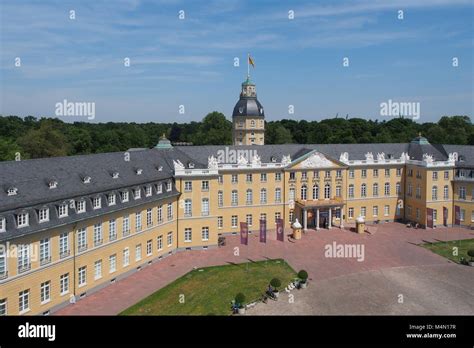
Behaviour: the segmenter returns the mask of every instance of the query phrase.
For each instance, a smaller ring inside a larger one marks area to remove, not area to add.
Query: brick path
[[[296,271],[303,269],[308,271],[310,280],[323,280],[356,273],[396,267],[414,266],[444,265],[450,262],[444,258],[416,245],[424,241],[438,241],[474,238],[474,231],[458,228],[438,228],[434,230],[408,229],[403,224],[389,223],[371,227],[371,235],[366,234],[362,235],[335,228],[328,230],[310,231],[303,235],[303,239],[295,242],[279,242],[272,238],[275,232],[270,232],[267,244],[258,243],[258,235],[250,235],[249,245],[240,247],[240,256],[234,256],[234,247],[239,246],[239,236],[226,236],[227,246],[219,248],[206,250],[180,252],[155,263],[80,300],[75,304],[69,305],[54,314],[63,315],[115,315],[190,271],[194,267],[202,267],[254,260],[262,260],[266,258],[284,258]],[[328,258],[324,256],[324,246],[335,242],[339,244],[363,244],[365,248],[365,260],[359,263],[356,259],[338,258]]]

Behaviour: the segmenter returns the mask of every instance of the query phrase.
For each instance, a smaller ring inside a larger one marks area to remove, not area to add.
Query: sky
[[[1,0],[0,5],[0,115],[57,117],[57,102],[94,103],[94,116],[58,114],[65,122],[183,122],[198,121],[211,111],[223,112],[229,119],[247,74],[247,53],[252,55],[256,68],[250,68],[251,79],[256,83],[258,100],[264,105],[266,120],[292,119],[319,120],[336,116],[388,120],[401,114],[381,114],[381,103],[418,103],[419,118],[409,113],[403,115],[414,118],[419,122],[434,122],[444,115],[472,115],[474,109],[473,50],[474,0],[468,0],[324,0],[319,1],[221,0],[194,1],[166,0]],[[130,66],[124,64],[126,58],[130,58]],[[236,57],[240,64],[235,66]]]

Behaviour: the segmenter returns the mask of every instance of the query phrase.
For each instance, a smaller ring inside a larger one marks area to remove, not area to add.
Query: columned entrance
[[[316,201],[297,201],[296,205],[299,209],[299,217],[303,223],[303,228],[305,231],[309,229],[331,229],[333,226],[343,228],[344,214],[344,203],[340,201],[330,200],[320,200]]]

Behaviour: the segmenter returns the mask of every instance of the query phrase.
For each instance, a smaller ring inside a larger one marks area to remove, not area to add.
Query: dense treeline
[[[120,151],[138,147],[151,147],[157,144],[160,136],[164,134],[173,142],[189,142],[197,145],[208,144],[232,144],[231,123],[222,113],[212,112],[205,117],[202,122],[194,122],[182,124],[174,123],[98,123],[82,122],[66,123],[58,119],[48,118],[38,119],[34,117],[0,116],[0,160],[13,160],[16,153],[20,153],[22,158],[34,158]],[[407,118],[396,118],[381,122],[356,118],[345,119],[341,118],[326,119],[321,121],[298,121],[285,119],[266,123],[266,144],[293,143],[373,143],[408,142],[420,132],[433,143],[474,145],[474,126],[468,116],[444,116],[436,123],[417,123]]]

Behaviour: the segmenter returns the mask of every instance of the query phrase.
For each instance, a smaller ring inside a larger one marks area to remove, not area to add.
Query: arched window
[[[385,183],[384,186],[384,192],[385,196],[390,196],[390,183]]]
[[[354,198],[354,185],[352,184],[350,184],[348,188],[348,197],[350,198]]]
[[[432,200],[437,200],[438,192],[437,186],[436,185],[432,187]]]
[[[246,204],[252,204],[253,200],[253,193],[251,189],[247,189],[246,194]]]
[[[233,190],[231,194],[231,203],[233,206],[237,206],[238,204],[238,194],[237,190]]]
[[[327,184],[326,182],[324,190],[325,199],[330,199],[331,197],[331,186],[328,182]]]
[[[301,200],[306,200],[307,198],[307,187],[306,185],[302,185],[301,190]]]
[[[373,196],[376,197],[378,196],[378,185],[379,184],[375,183],[373,185]]]
[[[312,196],[313,194],[313,200],[318,200],[319,198],[319,187],[316,183],[314,186],[313,184],[313,191]]]
[[[444,187],[444,193],[443,197],[445,200],[449,199],[449,187],[450,186],[446,185]]]
[[[185,213],[184,211],[185,216],[192,216],[192,203],[191,199],[186,199],[184,203],[184,207]]]
[[[265,188],[262,188],[260,191],[260,203],[262,204],[266,204],[267,202],[267,192]]]
[[[367,192],[366,185],[367,184],[362,184],[361,187],[361,197],[366,197]]]

